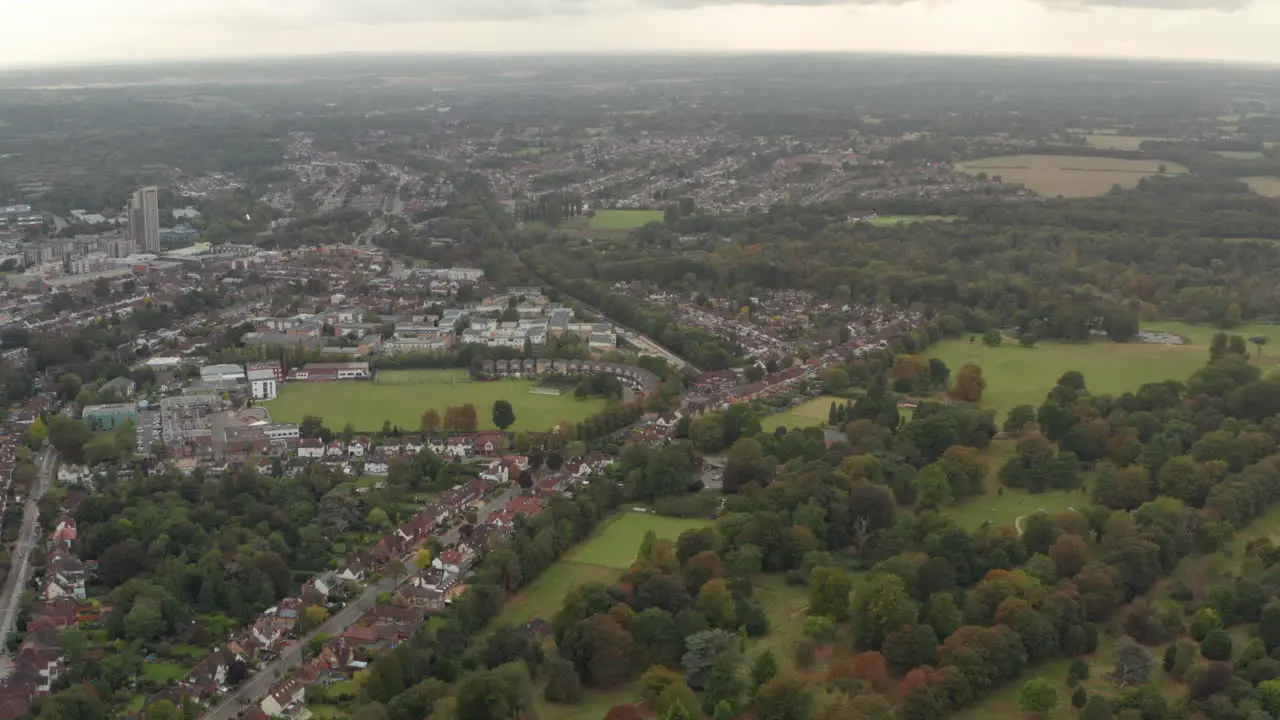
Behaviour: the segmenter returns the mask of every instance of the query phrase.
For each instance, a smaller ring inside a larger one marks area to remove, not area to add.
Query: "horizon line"
[[[208,65],[273,62],[310,61],[356,57],[369,58],[454,58],[458,59],[491,58],[646,58],[702,56],[731,57],[787,56],[800,57],[875,57],[1074,61],[1230,66],[1268,68],[1280,65],[1280,60],[1248,60],[1229,58],[1176,57],[1152,55],[1078,54],[1043,54],[997,51],[945,52],[823,49],[806,50],[689,48],[685,49],[622,50],[557,50],[535,51],[481,50],[449,51],[334,51],[319,53],[219,55],[207,56],[174,56],[139,59],[120,58],[68,63],[63,62],[9,65],[0,64],[0,75],[46,71],[133,69],[154,65]]]

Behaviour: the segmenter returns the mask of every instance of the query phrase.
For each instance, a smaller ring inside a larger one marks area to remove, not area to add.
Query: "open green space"
[[[1258,151],[1212,151],[1213,154],[1221,157],[1230,159],[1249,160],[1261,159],[1266,156],[1262,152]]]
[[[985,346],[979,338],[972,342],[965,338],[941,342],[928,352],[928,356],[941,358],[951,369],[954,376],[964,364],[972,362],[981,367],[987,386],[982,398],[982,405],[996,410],[1002,418],[1013,407],[1023,404],[1038,406],[1063,373],[1074,370],[1083,374],[1088,388],[1094,393],[1120,394],[1135,389],[1145,383],[1187,379],[1208,361],[1206,345],[1173,346],[1142,343],[1115,343],[1104,340],[1079,344],[1043,342],[1029,349],[1008,341],[995,348]]]
[[[536,717],[554,720],[600,720],[605,717],[609,710],[616,705],[642,702],[643,691],[638,681],[608,690],[586,690],[582,698],[577,704],[568,705],[546,702],[539,688],[535,703]]]
[[[378,370],[375,376],[376,384],[397,385],[411,385],[444,383],[449,384],[471,382],[469,370],[460,368],[447,369],[415,370]]]
[[[955,222],[962,219],[958,216],[930,215],[880,215],[869,221],[870,225],[881,227],[891,227],[922,222]]]
[[[1270,176],[1259,176],[1255,177],[1247,177],[1239,178],[1240,181],[1246,183],[1253,192],[1266,197],[1280,197],[1280,177]]]
[[[143,674],[147,677],[162,683],[180,680],[185,676],[187,671],[180,665],[175,663],[159,661],[152,661],[143,663]]]
[[[1034,494],[1021,489],[1004,488],[1002,493],[998,472],[1016,448],[1016,441],[1012,439],[1002,439],[994,441],[982,454],[987,462],[988,472],[984,494],[966,499],[945,508],[942,512],[966,530],[973,531],[988,523],[998,526],[1010,525],[1020,527],[1018,519],[1043,510],[1052,515],[1074,508],[1084,507],[1089,504],[1088,496],[1080,493],[1055,490]]]
[[[1004,183],[1021,184],[1034,191],[1046,196],[1082,197],[1103,195],[1114,186],[1133,187],[1144,177],[1160,174],[1176,175],[1188,172],[1186,167],[1176,163],[1153,160],[1131,160],[1105,157],[1044,155],[1016,155],[980,159],[957,164],[955,169],[970,174],[984,173],[989,177],[999,176]]]
[[[633,562],[646,534],[652,530],[659,539],[675,539],[686,530],[697,529],[710,526],[710,521],[696,518],[677,518],[639,512],[625,512],[617,518],[601,527],[591,539],[580,547],[570,558],[574,563],[591,564],[614,568],[620,571],[629,567]]]
[[[782,412],[772,414],[762,419],[761,423],[763,431],[772,432],[779,427],[785,427],[789,429],[801,429],[809,427],[826,426],[832,401],[842,406],[850,400],[836,396],[824,395],[806,401]]]
[[[540,146],[534,146],[522,148],[516,152],[516,155],[522,157],[535,157],[550,152],[551,148]]]
[[[559,610],[567,593],[572,587],[591,582],[613,583],[634,560],[646,533],[651,530],[661,539],[675,540],[685,530],[711,526],[708,520],[675,518],[625,510],[612,519],[605,521],[590,538],[545,571],[535,581],[508,600],[498,622],[512,624],[522,623],[535,616],[550,619]]]
[[[447,407],[471,403],[476,407],[479,429],[495,429],[491,417],[492,404],[498,400],[507,400],[512,404],[516,417],[512,430],[547,431],[563,420],[577,421],[600,412],[607,403],[602,399],[579,399],[571,394],[556,396],[530,394],[535,383],[531,380],[503,380],[490,382],[401,384],[381,384],[368,382],[290,383],[283,385],[277,399],[262,403],[277,422],[299,422],[307,415],[321,416],[331,429],[339,429],[349,422],[359,431],[376,431],[387,421],[401,428],[417,429],[422,415],[427,409],[435,409],[443,416]]]
[[[664,219],[664,211],[656,210],[596,210],[594,215],[590,220],[590,228],[596,230],[629,230],[641,227],[652,222],[662,223]]]
[[[1226,329],[1203,325],[1196,325],[1173,321],[1158,321],[1152,323],[1144,324],[1143,329],[1149,331],[1162,331],[1175,333],[1188,339],[1192,346],[1206,353],[1214,335],[1220,332],[1225,332],[1232,335],[1241,335],[1247,339],[1256,336],[1263,336],[1276,343],[1280,343],[1280,324],[1249,323]],[[1269,346],[1263,350],[1264,354],[1269,354]],[[1280,348],[1276,348],[1275,352],[1280,353]],[[1256,348],[1250,347],[1251,353]]]

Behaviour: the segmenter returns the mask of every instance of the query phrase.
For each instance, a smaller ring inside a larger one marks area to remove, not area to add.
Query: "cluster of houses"
[[[297,595],[286,597],[195,667],[177,687],[167,691],[168,699],[180,701],[186,696],[204,702],[246,677],[250,670],[274,659],[297,636],[296,625],[308,606],[326,606],[349,599],[372,576],[386,572],[395,560],[412,569],[387,604],[379,604],[364,612],[354,623],[331,636],[316,656],[293,671],[292,675],[276,683],[246,718],[286,717],[295,720],[307,720],[305,689],[310,684],[348,679],[378,654],[398,646],[420,627],[425,616],[443,611],[465,588],[464,580],[471,569],[488,551],[495,540],[509,536],[519,516],[535,517],[550,496],[591,480],[613,462],[613,458],[601,452],[566,461],[558,471],[546,474],[532,489],[513,498],[474,525],[460,527],[452,542],[423,568],[416,567],[417,552],[434,536],[443,537],[442,530],[459,522],[492,490],[509,486],[529,464],[524,456],[496,457],[480,466],[480,476],[441,494],[412,517],[378,539],[366,552],[349,554],[343,567],[308,579]],[[351,446],[364,447],[355,440],[344,446],[344,456],[349,456]]]
[[[13,720],[25,714],[35,698],[48,693],[66,665],[59,635],[66,629],[78,627],[79,623],[100,620],[111,607],[86,602],[85,582],[88,569],[70,549],[77,537],[75,521],[69,517],[63,517],[56,524],[51,538],[39,603],[34,608],[21,644],[12,658],[13,668],[0,686],[0,720]]]

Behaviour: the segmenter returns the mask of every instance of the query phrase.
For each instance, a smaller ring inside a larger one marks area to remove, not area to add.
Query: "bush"
[[[799,640],[796,645],[794,659],[796,667],[803,670],[811,668],[816,660],[817,648],[818,642],[810,637],[806,637]]]
[[[1233,649],[1233,644],[1230,636],[1225,630],[1218,628],[1208,633],[1201,644],[1200,651],[1201,655],[1207,659],[1217,661],[1230,661]]]
[[[1072,706],[1077,709],[1082,709],[1088,700],[1088,694],[1083,687],[1077,687],[1072,695],[1071,700]]]
[[[1190,634],[1196,641],[1202,642],[1212,630],[1224,628],[1220,614],[1212,608],[1205,607],[1196,612],[1192,619],[1189,630]]]
[[[583,698],[583,691],[577,671],[573,664],[567,660],[557,656],[548,663],[549,675],[547,684],[544,691],[544,698],[550,702],[573,704],[578,703]]]
[[[1074,658],[1068,669],[1068,681],[1072,684],[1076,684],[1089,678],[1089,666],[1080,658]]]
[[[834,638],[835,630],[835,625],[831,618],[824,616],[811,616],[805,619],[804,628],[805,635],[821,643],[829,643]]]

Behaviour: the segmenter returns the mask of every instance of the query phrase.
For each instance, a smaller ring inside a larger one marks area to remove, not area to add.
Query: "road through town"
[[[31,568],[30,553],[37,543],[40,535],[38,503],[52,485],[56,463],[56,452],[51,448],[47,448],[34,458],[39,473],[35,484],[26,498],[20,532],[11,555],[11,568],[0,594],[0,678],[7,677],[13,662],[5,649],[9,634],[13,631],[23,590],[28,582]]]

